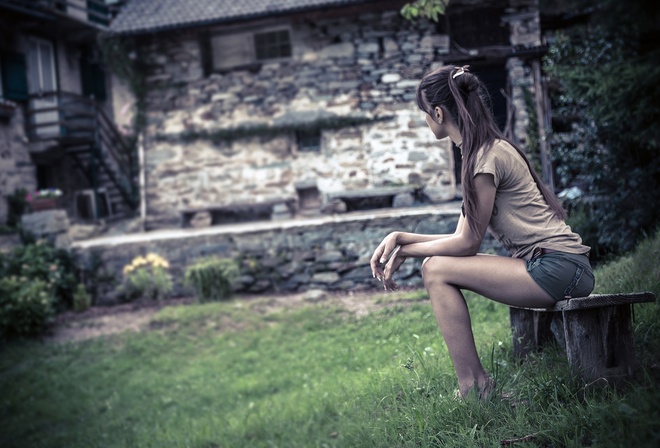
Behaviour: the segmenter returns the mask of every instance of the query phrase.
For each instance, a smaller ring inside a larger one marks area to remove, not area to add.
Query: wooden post
[[[522,362],[530,352],[533,352],[554,341],[554,337],[551,328],[554,313],[549,313],[511,307],[510,310],[510,318],[513,334],[513,338],[514,358],[518,361]]]
[[[612,385],[622,385],[628,380],[632,380],[639,369],[639,363],[635,355],[631,314],[631,307],[636,303],[655,302],[656,298],[652,292],[636,292],[620,294],[593,294],[587,297],[576,298],[560,301],[550,308],[509,308],[512,327],[514,355],[517,360],[522,360],[531,351],[542,347],[554,338],[565,348],[570,366],[574,374],[589,382],[601,379]]]
[[[542,78],[541,65],[539,60],[533,60],[532,65],[534,82],[535,100],[539,137],[539,147],[542,170],[542,177],[545,184],[553,191],[554,189],[554,182],[552,165],[547,148],[547,130],[549,126],[547,115],[543,82]]]
[[[601,377],[614,384],[633,377],[638,367],[638,363],[634,348],[631,315],[631,304],[579,310],[563,310],[567,354],[568,360],[574,373],[581,375],[586,381],[595,381]]]
[[[146,231],[147,208],[146,189],[146,176],[144,138],[143,132],[138,135],[138,153],[139,175],[140,210],[140,215],[141,231]]]

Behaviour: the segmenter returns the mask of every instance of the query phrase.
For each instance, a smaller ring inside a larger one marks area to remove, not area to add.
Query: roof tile
[[[354,4],[367,3],[375,0],[128,0],[109,28],[114,32],[121,34],[138,34],[162,31],[169,29],[234,21],[307,10],[316,10],[329,7]]]

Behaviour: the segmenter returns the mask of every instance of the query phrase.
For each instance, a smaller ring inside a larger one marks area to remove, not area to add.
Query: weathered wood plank
[[[326,195],[329,199],[344,199],[363,198],[387,196],[394,196],[398,194],[409,193],[413,193],[415,188],[407,187],[380,187],[378,188],[373,188],[357,190],[349,190],[333,192],[327,192]]]
[[[567,357],[573,371],[588,381],[592,381],[602,378],[614,384],[624,379],[631,378],[636,372],[638,368],[638,363],[635,353],[631,316],[631,305],[608,306],[602,308],[567,311],[563,313]]]
[[[517,308],[543,312],[558,312],[594,308],[598,308],[606,306],[612,306],[628,304],[653,302],[656,300],[655,295],[651,292],[635,292],[637,293],[617,294],[593,294],[587,297],[575,298],[568,299],[557,302],[553,307],[547,308],[535,308],[517,307]]]
[[[191,221],[196,214],[202,212],[209,212],[211,216],[211,225],[215,225],[229,223],[244,222],[257,219],[264,220],[271,219],[275,207],[282,204],[284,205],[293,213],[296,207],[296,198],[290,197],[278,198],[252,203],[248,202],[238,202],[222,204],[208,204],[198,207],[183,208],[179,210],[182,219],[181,224],[184,228],[189,227]]]
[[[555,337],[565,348],[568,360],[574,373],[589,381],[603,379],[613,385],[632,378],[638,370],[639,365],[635,354],[632,327],[631,310],[634,303],[655,302],[656,296],[650,292],[620,294],[593,294],[588,297],[570,299],[558,302],[554,307],[545,309],[510,307],[510,314],[513,336],[514,355],[517,360],[523,360],[531,351],[540,349]],[[563,335],[552,331],[553,322],[558,323],[562,330]]]

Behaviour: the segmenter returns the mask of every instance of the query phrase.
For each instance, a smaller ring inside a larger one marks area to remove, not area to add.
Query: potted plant
[[[39,211],[57,209],[59,199],[62,195],[62,191],[56,188],[48,188],[39,190],[33,193],[28,193],[26,198],[32,211]]]

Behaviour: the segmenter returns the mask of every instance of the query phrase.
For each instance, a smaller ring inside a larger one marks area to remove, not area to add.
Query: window
[[[318,130],[300,130],[296,132],[296,136],[298,149],[299,152],[315,152],[320,151],[321,147],[321,131],[317,129]]]
[[[274,30],[261,30],[257,32],[245,32],[210,36],[210,48],[206,51],[210,52],[210,66],[211,70],[224,71],[238,67],[245,67],[263,61],[291,57],[292,53],[290,30],[282,28]]]
[[[485,7],[477,10],[469,9],[457,9],[450,13],[448,17],[451,27],[452,38],[454,42],[464,48],[473,48],[504,45],[510,45],[509,26],[501,20],[505,12],[503,8],[491,7]]]
[[[258,33],[254,34],[254,44],[257,60],[262,60],[291,57],[291,44],[289,32],[288,30],[279,30],[277,31]]]
[[[25,56],[19,53],[13,53],[9,52],[1,55],[2,62],[0,66],[0,79],[2,86],[0,89],[1,94],[5,99],[21,101],[28,98],[27,70]]]

